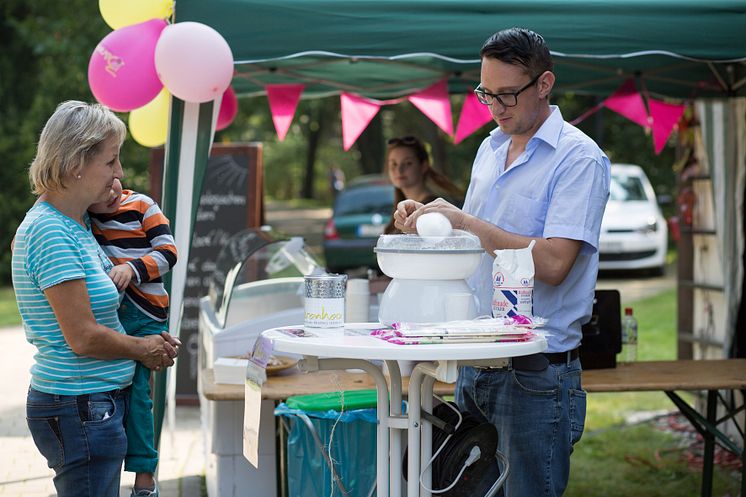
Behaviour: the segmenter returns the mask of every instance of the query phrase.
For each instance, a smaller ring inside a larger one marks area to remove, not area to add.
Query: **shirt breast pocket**
[[[546,217],[546,202],[519,194],[511,193],[503,202],[504,207],[496,220],[497,225],[509,232],[525,236],[542,236]]]

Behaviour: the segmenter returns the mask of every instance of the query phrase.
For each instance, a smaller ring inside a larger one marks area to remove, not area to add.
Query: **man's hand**
[[[454,229],[466,229],[466,221],[467,215],[460,209],[443,199],[439,198],[429,203],[424,205],[413,200],[405,200],[399,203],[394,214],[395,223],[395,227],[406,233],[416,232],[416,222],[418,217],[426,213],[438,212],[447,217]]]
[[[134,276],[134,272],[132,268],[127,264],[121,264],[115,266],[109,273],[109,275],[119,291],[123,290],[127,287]]]
[[[416,232],[416,227],[414,222],[410,223],[409,218],[419,209],[425,205],[414,200],[408,199],[402,201],[397,204],[396,209],[393,215],[394,219],[394,226],[398,229],[405,233],[411,233]]]

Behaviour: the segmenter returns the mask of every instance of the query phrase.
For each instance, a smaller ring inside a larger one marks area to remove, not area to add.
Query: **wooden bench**
[[[742,458],[741,495],[746,496],[746,452],[744,448],[744,425],[740,423],[741,446],[735,443],[717,427],[728,420],[734,420],[739,413],[743,416],[746,393],[746,359],[724,359],[720,360],[682,360],[638,362],[613,369],[602,369],[583,371],[583,387],[588,393],[603,392],[664,391],[682,413],[703,436],[705,446],[701,495],[707,497],[712,496],[712,484],[715,440]],[[294,395],[319,393],[340,390],[375,389],[375,384],[366,373],[324,371],[302,374],[296,368],[282,374],[269,377],[262,390],[263,398],[280,401]],[[206,369],[201,372],[201,385],[203,396],[212,401],[244,400],[244,385],[215,384],[212,370]],[[707,391],[705,414],[701,414],[682,399],[676,391]],[[436,395],[453,395],[454,384],[436,382],[434,388]],[[725,415],[718,418],[717,412],[718,403],[725,409]],[[403,393],[408,389],[408,378],[404,378]],[[736,398],[735,391],[741,391],[740,400]]]

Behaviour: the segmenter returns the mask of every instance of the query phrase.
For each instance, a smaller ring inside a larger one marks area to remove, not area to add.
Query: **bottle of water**
[[[634,362],[637,360],[637,349],[638,327],[637,321],[633,314],[633,311],[631,307],[626,307],[624,317],[622,321],[622,350],[620,360],[621,364],[626,364]]]

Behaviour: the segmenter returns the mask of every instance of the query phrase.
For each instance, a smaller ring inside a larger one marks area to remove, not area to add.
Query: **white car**
[[[612,164],[611,173],[610,195],[601,226],[599,258],[599,270],[630,270],[649,269],[653,274],[663,275],[667,250],[667,225],[659,206],[654,190],[642,168],[638,165],[620,164]]]

